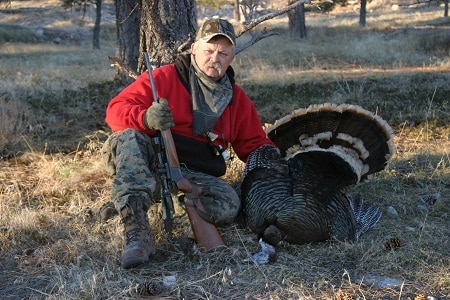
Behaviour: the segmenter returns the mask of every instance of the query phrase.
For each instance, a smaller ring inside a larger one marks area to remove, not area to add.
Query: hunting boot
[[[120,211],[120,216],[124,226],[124,234],[125,236],[124,247],[121,260],[121,264],[124,269],[128,269],[139,265],[149,261],[149,256],[155,253],[156,251],[151,234],[149,222],[146,210],[143,209],[143,200],[134,199],[129,201],[128,205]]]

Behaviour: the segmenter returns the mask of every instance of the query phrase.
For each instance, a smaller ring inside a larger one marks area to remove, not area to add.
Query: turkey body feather
[[[383,119],[358,106],[325,104],[309,106],[309,108],[297,110],[276,122],[266,130],[268,137],[279,147],[262,146],[248,157],[241,188],[243,205],[242,210],[244,219],[249,228],[259,236],[263,241],[275,246],[281,241],[300,244],[323,241],[332,238],[343,240],[354,240],[378,222],[381,212],[376,205],[364,203],[361,198],[351,196],[351,187],[372,174],[384,169],[396,151],[392,141],[393,131]]]

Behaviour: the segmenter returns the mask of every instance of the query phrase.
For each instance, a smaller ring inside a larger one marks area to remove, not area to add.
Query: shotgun
[[[173,223],[174,207],[172,199],[172,193],[177,195],[181,192],[179,196],[180,202],[184,203],[192,228],[196,242],[200,249],[204,251],[209,251],[224,247],[225,245],[215,225],[206,219],[208,215],[200,200],[201,192],[201,185],[192,183],[182,175],[174,141],[170,129],[159,131],[152,139],[152,143],[157,159],[157,172],[161,181],[162,207],[163,217],[165,229],[171,239]],[[156,86],[152,72],[152,67],[147,51],[144,55],[147,68],[149,75],[153,98],[155,102],[160,102],[157,95]]]

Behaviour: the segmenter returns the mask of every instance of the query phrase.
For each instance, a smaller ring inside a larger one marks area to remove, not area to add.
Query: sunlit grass
[[[111,43],[104,43],[101,50],[93,50],[91,45],[87,44],[83,47],[72,45],[38,44],[29,44],[9,43],[4,45],[0,46],[0,75],[6,90],[13,91],[18,89],[33,90],[33,89],[44,90],[76,89],[84,87],[93,82],[103,82],[113,79],[114,69],[110,65],[108,56],[114,56],[114,45]]]

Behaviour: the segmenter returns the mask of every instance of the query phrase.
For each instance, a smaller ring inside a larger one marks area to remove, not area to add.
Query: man
[[[202,185],[202,203],[217,225],[232,223],[240,208],[240,199],[232,187],[219,177],[226,173],[226,165],[223,157],[215,154],[231,145],[239,159],[245,162],[250,154],[262,145],[274,145],[267,137],[263,130],[254,105],[241,88],[235,84],[233,70],[230,66],[235,56],[235,44],[236,40],[233,26],[223,19],[213,18],[205,21],[199,29],[190,54],[180,55],[173,64],[163,66],[153,71],[159,104],[154,102],[148,73],[144,72],[130,85],[110,101],[106,113],[106,121],[114,132],[105,144],[103,151],[107,155],[109,169],[115,176],[112,188],[112,200],[124,224],[125,242],[121,263],[123,268],[130,268],[146,262],[155,251],[148,220],[147,212],[152,203],[160,197],[160,191],[156,188],[157,178],[153,168],[155,157],[150,138],[156,131],[170,129],[173,135],[184,178]]]

